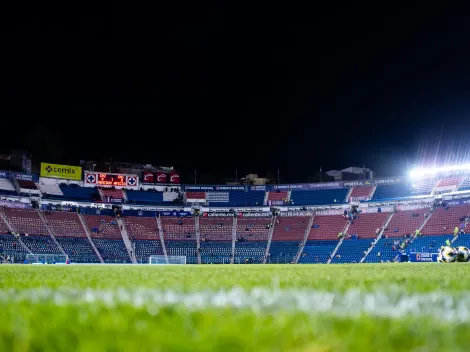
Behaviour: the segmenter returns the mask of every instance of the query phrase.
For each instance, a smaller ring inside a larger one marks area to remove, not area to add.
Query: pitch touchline
[[[164,291],[143,288],[133,289],[120,288],[113,290],[81,289],[64,288],[55,290],[43,288],[21,290],[0,290],[0,305],[18,302],[28,302],[33,304],[52,303],[58,305],[71,305],[101,303],[108,307],[113,307],[123,304],[146,309],[150,314],[157,313],[159,308],[176,305],[183,306],[190,310],[199,310],[211,308],[223,308],[250,309],[257,313],[274,312],[282,310],[303,312],[308,314],[327,313],[339,316],[352,317],[364,314],[381,317],[400,318],[407,316],[414,317],[429,317],[441,320],[457,322],[470,322],[470,292],[457,293],[453,296],[442,292],[408,294],[404,291],[387,291],[365,292],[358,290],[350,290],[343,293],[315,291],[309,290],[292,290],[257,288],[246,290],[239,288],[234,288],[229,290],[192,292]]]

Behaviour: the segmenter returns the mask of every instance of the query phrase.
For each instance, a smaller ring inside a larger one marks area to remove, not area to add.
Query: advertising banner
[[[281,216],[290,217],[309,216],[313,215],[312,214],[312,212],[310,211],[290,211],[286,212],[280,212],[280,214]]]
[[[157,172],[156,175],[156,179],[157,183],[167,183],[167,174],[163,172]]]
[[[80,181],[82,177],[82,168],[79,166],[75,166],[55,164],[41,162],[40,172],[40,176],[43,177],[59,178],[63,179],[74,180]]]
[[[286,190],[307,191],[323,189],[329,189],[342,188],[344,183],[340,182],[329,182],[327,183],[313,183],[297,184],[275,185],[272,186],[272,189],[277,190]]]
[[[180,179],[179,174],[174,171],[173,170],[170,174],[170,183],[174,184],[178,184],[180,183]]]
[[[164,216],[179,217],[191,217],[192,215],[192,213],[191,212],[181,211],[161,211],[159,212],[160,216]]]
[[[1,170],[0,173],[0,178],[7,179],[9,179],[9,171],[7,171]]]
[[[145,171],[143,173],[143,183],[154,183],[154,176],[153,172]]]
[[[424,253],[420,252],[422,253],[410,253],[408,256],[409,261],[412,262],[437,262],[438,253]]]
[[[15,178],[19,180],[28,181],[38,182],[39,181],[39,177],[36,175],[26,174],[14,172],[12,172],[11,175]]]
[[[0,206],[9,207],[7,208],[25,209],[30,209],[31,207],[31,205],[27,203],[15,202],[0,200]]]

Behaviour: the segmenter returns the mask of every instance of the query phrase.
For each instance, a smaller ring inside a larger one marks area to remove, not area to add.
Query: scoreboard
[[[103,173],[99,173],[101,174],[98,174],[97,184],[99,185],[120,186],[127,186],[127,182],[126,177],[125,175],[116,175]]]
[[[102,173],[96,172],[85,172],[85,185],[107,186],[126,187],[133,188],[138,186],[138,179],[137,175],[123,174]]]

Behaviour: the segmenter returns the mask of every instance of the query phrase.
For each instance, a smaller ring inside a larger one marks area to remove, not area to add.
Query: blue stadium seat
[[[25,248],[19,243],[18,239],[16,239],[14,235],[10,234],[0,234],[0,255],[13,256],[14,262],[23,262],[26,256],[27,252]]]
[[[163,192],[140,191],[128,190],[126,191],[128,199],[130,203],[137,203],[156,204],[160,204],[164,203],[163,198]]]
[[[59,243],[69,257],[73,263],[98,263],[100,262],[93,248],[89,242],[88,238],[80,237],[70,237],[56,236],[56,238]]]
[[[342,244],[339,248],[336,254],[331,263],[358,263],[363,256],[363,252],[367,250],[370,246],[373,239],[370,238],[366,239],[345,239]]]
[[[303,253],[299,259],[299,263],[303,264],[320,263],[326,263],[330,255],[334,250],[339,241],[335,240],[308,240],[304,248]]]
[[[239,264],[248,263],[259,264],[263,262],[265,254],[267,242],[265,241],[239,241],[236,242],[234,263]]]
[[[348,188],[340,188],[336,189],[321,190],[309,191],[303,191],[293,190],[291,193],[291,201],[293,201],[294,205],[318,205],[337,204],[341,204],[345,202],[345,198],[349,190]]]
[[[382,185],[378,185],[373,195],[372,200],[387,200],[403,198],[410,197],[411,195],[411,190],[409,185],[405,183],[396,183],[398,184]]]
[[[93,238],[93,241],[105,263],[131,263],[131,261],[123,240],[116,239]]]
[[[196,245],[196,241],[187,241],[169,240],[165,242],[165,246],[167,251],[167,255],[186,256],[186,260],[188,264],[196,264],[197,262]]]
[[[135,246],[135,250],[136,258],[138,263],[148,263],[150,255],[164,255],[161,244],[161,240],[134,240],[133,243]]]
[[[100,199],[99,193],[96,188],[92,187],[80,187],[77,185],[68,185],[60,184],[60,188],[64,196],[62,197],[70,200],[87,201],[92,201],[96,199]],[[50,195],[49,198],[53,197],[55,196]]]
[[[298,251],[300,242],[298,241],[272,241],[271,244],[269,254],[270,252],[269,261],[271,263],[291,263],[294,259]]]
[[[232,242],[228,241],[202,241],[201,244],[201,263],[206,264],[229,264],[231,259],[231,254]]]
[[[215,191],[210,191],[212,192],[207,192],[209,205],[216,206],[262,206],[264,201],[265,193],[264,191],[250,191],[246,192],[242,191],[223,191],[219,192]]]
[[[30,249],[32,253],[37,254],[63,254],[60,250],[49,235],[29,235],[27,236],[25,235],[21,237],[22,242]]]

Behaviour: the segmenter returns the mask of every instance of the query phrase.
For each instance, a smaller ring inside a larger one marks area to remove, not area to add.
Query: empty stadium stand
[[[93,201],[101,198],[98,191],[95,187],[81,187],[77,185],[73,184],[70,185],[62,184],[59,186],[65,198],[70,200],[83,201]]]
[[[102,188],[101,190],[102,200],[106,202],[111,201],[111,202],[115,200],[121,200],[121,202],[124,198],[124,195],[122,190],[120,189]]]
[[[397,211],[393,216],[386,229],[384,229],[383,237],[402,237],[407,234],[414,234],[415,232],[420,226],[424,222],[426,215],[430,212],[430,208],[423,208],[419,209],[402,211]]]
[[[235,252],[234,263],[262,263],[264,259],[272,218],[268,217],[263,217],[259,218],[253,217],[255,218],[237,218],[237,240],[235,248]]]
[[[439,207],[435,209],[432,215],[424,227],[423,226],[422,233],[425,235],[453,234],[454,228],[457,227],[460,229],[462,222],[462,218],[470,216],[470,205],[457,205],[459,206],[443,207]],[[465,233],[470,232],[470,223],[465,226]]]
[[[13,262],[24,262],[27,252],[25,248],[20,244],[18,239],[14,235],[6,233],[7,230],[4,229],[0,223],[0,255],[4,255],[13,257]],[[0,221],[1,223],[1,218]]]
[[[15,195],[17,194],[14,186],[9,179],[0,178],[0,194],[11,195]]]
[[[340,188],[336,189],[326,189],[311,191],[306,191],[292,190],[290,199],[292,204],[297,205],[318,205],[339,204],[344,203],[347,194],[349,190],[348,188]]]
[[[391,200],[405,198],[411,196],[411,191],[409,185],[403,182],[403,183],[390,184],[382,185],[378,185],[372,197],[373,200]]]
[[[308,240],[304,248],[303,253],[299,259],[299,264],[306,264],[327,263],[329,257],[333,252],[338,243],[338,240]]]
[[[368,200],[371,198],[374,187],[372,186],[365,186],[361,187],[354,187],[351,192],[349,196],[349,201],[357,201]]]
[[[268,193],[268,199],[267,197],[268,204],[277,205],[279,205],[286,204],[289,199],[289,192],[285,191],[281,191],[277,190],[278,191],[272,191]]]
[[[460,185],[460,186],[458,190],[461,191],[469,191],[470,189],[470,176],[466,176]]]
[[[15,232],[22,234],[38,235],[47,234],[47,229],[44,223],[35,210],[29,209],[31,210],[8,208],[4,208],[4,213]]]
[[[291,263],[298,251],[304,237],[310,218],[307,216],[289,217],[279,216],[275,225],[271,244],[269,252],[269,261],[272,263]]]
[[[129,202],[131,203],[138,204],[161,204],[164,202],[163,199],[163,192],[149,191],[144,191],[126,190],[127,197]]]
[[[372,240],[371,238],[361,239],[355,239],[351,238],[349,239],[345,239],[342,244],[339,248],[331,262],[335,264],[338,263],[359,263],[365,252],[371,245]]]
[[[65,252],[69,257],[72,263],[101,263],[95,252],[89,241],[87,237],[67,237],[56,235],[56,239]]]
[[[364,213],[358,214],[357,219],[353,220],[350,225],[347,231],[348,235],[356,235],[362,238],[377,238],[377,229],[381,229],[390,213],[386,212],[377,212],[375,213]]]

